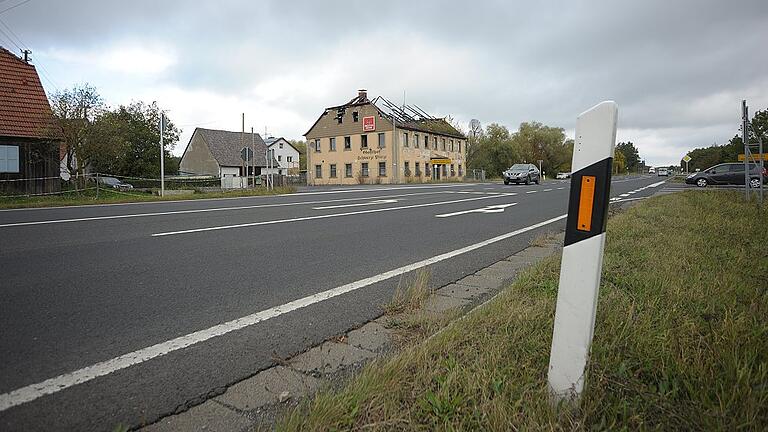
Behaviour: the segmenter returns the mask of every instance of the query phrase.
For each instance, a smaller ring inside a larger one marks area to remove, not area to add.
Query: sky
[[[725,143],[739,131],[742,99],[747,99],[751,111],[768,108],[768,0],[708,1],[499,1],[284,1],[78,0],[0,0],[0,44],[13,52],[28,48],[48,94],[83,83],[94,85],[109,105],[157,101],[183,133],[173,153],[181,155],[195,127],[240,131],[243,112],[247,130],[300,140],[325,107],[346,103],[362,88],[399,103],[414,103],[435,116],[450,116],[466,128],[470,119],[477,118],[484,126],[497,122],[515,131],[521,122],[535,121],[564,128],[572,138],[578,114],[604,100],[615,100],[619,106],[617,141],[633,141],[648,165],[676,164],[692,148]]]

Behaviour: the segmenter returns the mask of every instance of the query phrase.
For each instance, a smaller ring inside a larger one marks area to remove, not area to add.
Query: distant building
[[[283,138],[268,137],[264,141],[268,148],[273,151],[274,157],[277,161],[279,166],[279,174],[283,175],[292,174],[298,174],[300,166],[299,163],[299,152],[290,142]]]
[[[63,135],[61,130],[54,120],[49,102],[38,75],[34,66],[16,56],[0,46],[0,193],[11,195],[16,194],[41,194],[61,191],[60,169],[60,150]]]
[[[424,182],[429,180],[456,179],[463,177],[466,167],[466,137],[443,118],[434,118],[416,106],[398,107],[381,97],[369,101],[366,90],[359,90],[357,96],[345,104],[327,108],[323,112],[305,135],[307,142],[307,176],[309,185]]]
[[[189,141],[180,161],[180,173],[186,175],[202,175],[220,177],[242,177],[254,174],[255,167],[255,175],[268,174],[266,159],[267,146],[259,134],[235,132],[200,128],[196,128]],[[254,162],[245,163],[240,155],[244,147],[251,151],[255,147],[255,155]],[[271,173],[277,173],[279,168],[274,168]],[[277,161],[273,160],[273,166],[278,167]]]

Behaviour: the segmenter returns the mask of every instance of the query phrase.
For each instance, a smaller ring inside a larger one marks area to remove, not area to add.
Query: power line
[[[19,45],[20,43],[23,46],[28,46],[17,33],[16,34],[13,30],[4,20],[0,19],[0,24],[7,29],[10,34],[14,36],[19,43],[18,44],[5,32],[0,27],[0,33],[5,34],[8,39],[20,50],[24,49]],[[60,91],[59,87],[56,83],[51,77],[49,72],[42,62],[35,61],[36,65],[42,69],[38,70],[45,80],[50,84],[58,91]]]
[[[0,14],[2,14],[15,8],[27,3],[31,1],[32,0],[24,0],[22,2],[8,8],[1,10],[0,9]]]

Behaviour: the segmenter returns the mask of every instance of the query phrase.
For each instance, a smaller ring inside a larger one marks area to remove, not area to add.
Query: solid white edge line
[[[340,213],[323,215],[309,216],[247,223],[209,227],[158,233],[152,234],[152,237],[160,237],[174,235],[221,230],[257,226],[277,224],[330,218],[365,214],[424,207],[473,201],[486,199],[501,198],[506,195],[489,195],[479,197],[430,203],[419,204],[407,206],[391,207]]]
[[[219,207],[200,209],[176,210],[160,212],[140,213],[117,215],[93,216],[89,217],[23,222],[12,222],[0,224],[0,228],[4,228],[20,226],[43,225],[47,224],[80,222],[102,220],[121,219],[141,217],[161,216],[223,211],[231,211],[264,208],[271,208],[341,202],[358,201],[370,199],[383,199],[425,195],[444,194],[455,193],[452,191],[438,191],[434,192],[421,192],[410,194],[403,194],[355,198],[346,198],[329,200],[301,201],[296,202],[265,204],[257,204],[245,206],[227,207]]]
[[[341,295],[460,255],[547,225],[563,219],[568,215],[561,215],[556,217],[449,252],[328,290],[299,299],[183,336],[129,353],[65,374],[17,389],[0,395],[0,412],[8,409],[89,381],[129,367],[231,332],[242,329],[279,316]]]

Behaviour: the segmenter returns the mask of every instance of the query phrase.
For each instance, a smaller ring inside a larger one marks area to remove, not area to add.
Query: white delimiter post
[[[577,116],[576,133],[572,165],[571,189],[555,316],[553,338],[548,374],[549,387],[555,401],[578,399],[584,386],[585,373],[593,335],[603,256],[613,157],[615,144],[618,108],[614,101],[605,101]]]

